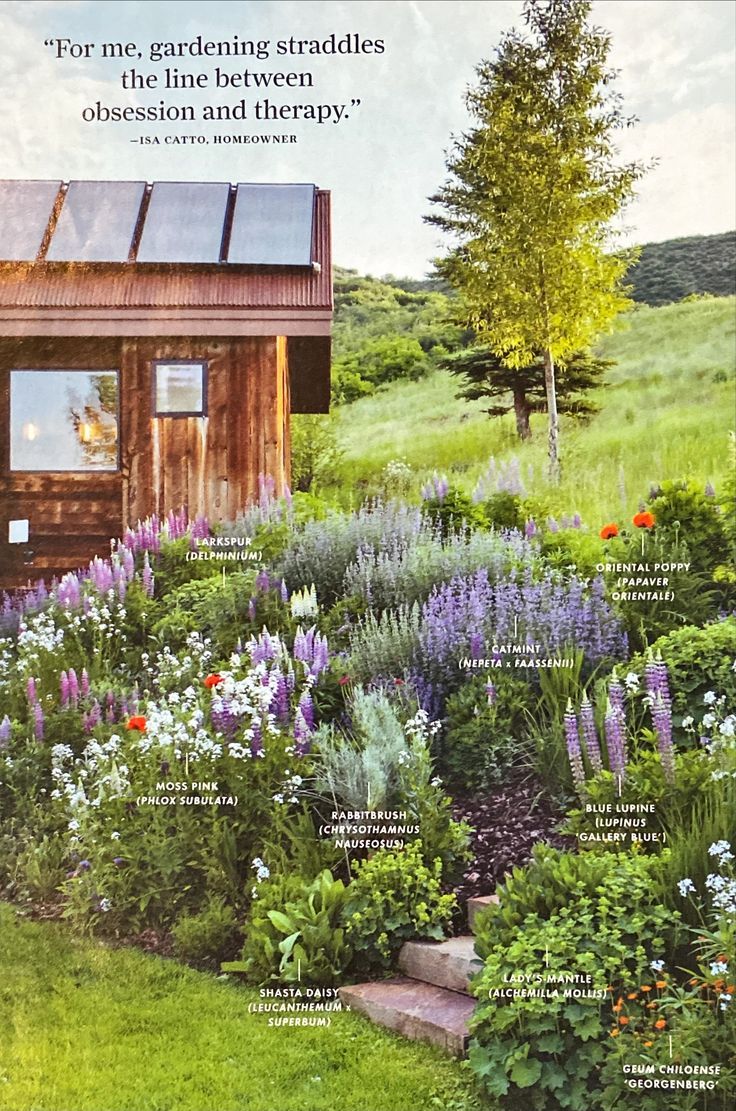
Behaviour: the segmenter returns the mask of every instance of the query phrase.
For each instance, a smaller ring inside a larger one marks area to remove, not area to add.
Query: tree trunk
[[[527,440],[531,438],[530,421],[530,408],[527,403],[525,391],[522,389],[513,389],[513,396],[514,410],[516,421],[516,428],[518,437],[522,440]]]
[[[551,352],[548,347],[544,352],[545,383],[548,417],[548,449],[549,479],[554,484],[558,484],[560,479],[559,440],[559,423],[557,405],[555,377],[555,363]]]

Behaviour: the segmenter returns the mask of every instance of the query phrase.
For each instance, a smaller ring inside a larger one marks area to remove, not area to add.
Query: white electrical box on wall
[[[27,543],[29,539],[29,519],[18,519],[16,520],[10,520],[8,526],[8,542],[12,544]]]

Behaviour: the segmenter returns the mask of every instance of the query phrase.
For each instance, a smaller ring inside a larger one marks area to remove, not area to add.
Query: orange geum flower
[[[616,1028],[615,1028],[609,1032],[611,1037],[615,1037],[619,1036],[620,1032],[620,1030]]]
[[[652,988],[651,985],[640,985],[640,990],[645,993],[651,992]]]
[[[667,981],[663,980],[658,980],[660,981],[656,981],[655,986],[659,989],[663,989],[667,987]]]
[[[628,1025],[630,1022],[630,1018],[623,1015],[619,1017],[618,1021],[620,1025]]]
[[[667,1024],[665,1019],[659,1018],[654,1024],[655,1029],[661,1030],[665,1028]]]
[[[618,1013],[622,1010],[623,1006],[623,1004],[621,1001],[614,1005],[613,1005],[612,1009],[614,1013]]]
[[[653,1042],[650,1040],[643,1042],[644,1046],[648,1048],[652,1046]]]
[[[627,999],[630,1000],[636,999],[638,996],[638,992],[632,992],[627,995]]]

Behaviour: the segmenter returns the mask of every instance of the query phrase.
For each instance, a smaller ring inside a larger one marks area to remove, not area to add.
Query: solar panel
[[[31,261],[35,259],[43,239],[61,183],[57,181],[16,180],[0,182],[0,259],[10,261]]]
[[[282,265],[307,266],[311,264],[312,230],[315,190],[313,184],[282,184],[278,185],[238,184],[233,222],[227,262],[258,265]]]
[[[50,261],[122,262],[127,260],[145,188],[145,183],[132,181],[71,181],[46,257]]]
[[[157,182],[153,186],[150,202],[137,255],[137,262],[206,263],[219,263],[229,186],[221,183],[185,183]]]

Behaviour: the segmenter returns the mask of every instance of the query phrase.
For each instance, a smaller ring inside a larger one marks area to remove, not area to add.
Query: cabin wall
[[[29,579],[48,578],[88,561],[95,554],[108,554],[110,537],[121,535],[123,479],[119,472],[56,473],[10,472],[10,369],[117,369],[120,364],[121,341],[37,339],[0,343],[0,587],[23,585]],[[8,544],[8,524],[13,519],[26,519],[30,522],[28,544]]]
[[[258,498],[258,474],[272,475],[279,493],[289,481],[289,423],[290,379],[286,337],[251,337],[225,338],[171,337],[104,340],[14,340],[0,344],[0,589],[77,568],[95,555],[107,555],[110,538],[121,536],[125,526],[154,512],[163,513],[186,504],[191,515],[202,513],[212,522],[232,519],[248,502]],[[119,428],[120,472],[52,473],[10,472],[9,401],[9,370],[22,367],[37,369],[119,369],[120,413]],[[153,416],[153,360],[203,359],[208,362],[206,417]],[[30,520],[29,544],[8,544],[8,522],[14,518]]]

